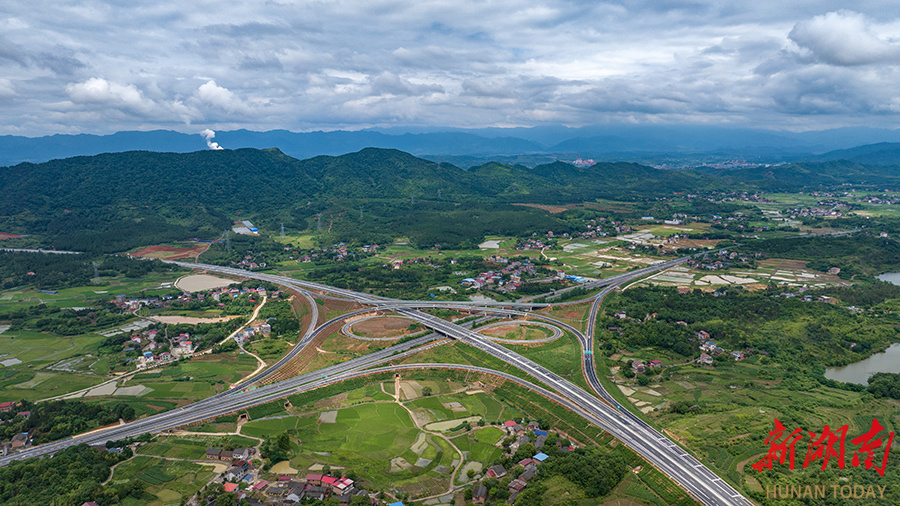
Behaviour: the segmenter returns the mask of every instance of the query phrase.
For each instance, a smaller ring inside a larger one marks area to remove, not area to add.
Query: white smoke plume
[[[212,140],[215,136],[215,132],[210,129],[206,129],[199,133],[205,138],[205,139],[209,149],[214,150],[223,150],[223,148],[216,142]]]

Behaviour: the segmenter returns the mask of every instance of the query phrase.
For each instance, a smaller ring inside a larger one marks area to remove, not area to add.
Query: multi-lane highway
[[[563,405],[602,427],[663,471],[705,505],[750,505],[749,501],[687,452],[627,410],[617,408],[615,400],[603,388],[596,375],[593,359],[594,324],[601,301],[616,286],[687,261],[688,256],[582,285],[591,288],[606,287],[601,292],[587,299],[592,302],[586,333],[541,313],[525,313],[527,309],[562,304],[521,302],[517,303],[491,303],[400,301],[287,277],[211,265],[176,262],[184,267],[267,281],[294,289],[306,297],[313,310],[311,322],[300,342],[281,360],[255,377],[229,390],[185,407],[121,425],[39,446],[0,459],[0,466],[11,460],[52,454],[68,446],[81,443],[95,444],[135,436],[147,432],[158,432],[208,419],[303,391],[377,371],[369,368],[445,343],[443,336],[461,341],[513,365],[545,385],[539,386],[497,371],[484,370],[520,383]],[[583,364],[585,376],[599,398],[516,353],[466,328],[418,310],[420,308],[458,308],[505,314],[529,315],[560,326],[577,337],[583,349]],[[261,386],[328,327],[349,317],[374,310],[393,310],[430,328],[434,333],[314,372]],[[317,325],[318,313],[310,291],[357,302],[367,307]],[[461,367],[445,364],[433,367]],[[583,303],[583,299],[563,304]],[[469,370],[479,370],[471,366],[463,366]]]

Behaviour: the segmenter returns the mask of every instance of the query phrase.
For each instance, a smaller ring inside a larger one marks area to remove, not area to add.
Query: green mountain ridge
[[[450,164],[431,162],[395,149],[368,148],[340,156],[320,156],[300,161],[276,149],[247,149],[204,151],[183,154],[142,151],[85,156],[0,168],[0,231],[34,235],[40,245],[79,250],[123,251],[141,245],[196,237],[210,239],[220,236],[237,219],[253,219],[273,227],[282,222],[293,229],[308,229],[314,216],[326,210],[339,216],[358,215],[360,205],[367,220],[358,219],[352,226],[382,241],[388,231],[415,230],[418,219],[446,222],[431,228],[459,238],[498,230],[513,234],[527,226],[550,227],[555,223],[537,212],[506,205],[512,203],[557,204],[590,201],[600,198],[627,200],[670,196],[676,193],[716,189],[732,191],[783,190],[854,184],[898,187],[900,182],[896,168],[874,167],[846,161],[798,164],[730,170],[667,171],[632,163],[601,163],[585,168],[559,162],[529,167],[491,162],[465,170]],[[522,218],[519,229],[502,224],[515,216]],[[421,240],[442,242],[436,232]],[[476,226],[464,234],[457,229]]]

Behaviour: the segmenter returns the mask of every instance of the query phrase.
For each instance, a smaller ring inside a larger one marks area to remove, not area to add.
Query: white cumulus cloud
[[[101,104],[116,108],[125,108],[137,111],[149,111],[154,105],[153,101],[145,98],[139,90],[133,85],[125,85],[114,82],[110,82],[102,78],[91,78],[86,81],[67,85],[66,90],[74,103]]]
[[[250,108],[238,96],[228,89],[219,85],[213,80],[209,80],[197,89],[197,95],[201,103],[220,110],[227,113],[245,114],[250,112]]]
[[[788,36],[799,46],[809,50],[816,58],[827,63],[845,66],[881,63],[900,64],[900,45],[891,43],[881,37],[875,32],[865,16],[856,12],[842,10],[814,17],[810,20],[797,23]]]

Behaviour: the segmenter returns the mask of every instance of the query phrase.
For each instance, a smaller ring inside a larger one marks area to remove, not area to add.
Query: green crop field
[[[492,422],[498,420],[503,408],[499,403],[489,396],[482,393],[477,394],[461,396],[457,400],[471,412],[474,413],[482,414],[486,420]]]
[[[468,416],[468,414],[462,413],[455,413],[442,405],[442,401],[435,397],[424,397],[408,402],[407,405],[410,409],[417,410],[422,410],[427,412],[432,415],[432,418],[436,421],[452,419]]]
[[[45,293],[29,288],[7,290],[0,292],[0,314],[8,308],[16,308],[28,305],[44,304],[61,308],[74,307],[89,307],[93,304],[104,303],[120,294],[137,297],[144,291],[149,291],[160,288],[161,284],[174,282],[180,273],[151,273],[139,278],[113,277],[100,277],[98,283],[88,286],[65,288],[58,290],[56,294]]]
[[[146,394],[141,398],[149,401],[159,399],[196,400],[208,397],[223,390],[256,368],[257,363],[251,356],[234,353],[210,355],[170,365],[157,372],[136,375],[130,384],[134,385],[139,384],[152,388],[152,392]]]
[[[159,504],[163,505],[178,504],[194,494],[211,480],[214,475],[212,467],[183,461],[168,461],[157,457],[137,456],[116,467],[110,483],[114,484],[123,483],[133,479],[137,479],[143,481],[145,485],[145,497],[150,496],[145,500],[131,500],[129,504]]]
[[[248,437],[236,436],[203,436],[192,435],[188,436],[158,437],[156,442],[145,444],[140,447],[138,453],[142,455],[165,457],[178,459],[197,460],[205,458],[205,450],[209,447],[219,447],[226,446],[247,447],[256,446],[260,441]]]
[[[6,331],[0,335],[0,354],[8,355],[3,359],[14,358],[29,363],[34,367],[49,365],[64,359],[96,350],[97,346],[104,338],[96,334],[86,334],[74,336],[58,336],[47,333],[23,330],[21,331]]]
[[[304,468],[314,461],[339,466],[351,466],[355,471],[382,483],[389,483],[390,476],[388,472],[390,459],[406,452],[414,442],[419,431],[415,427],[407,412],[397,404],[388,403],[366,404],[338,410],[336,423],[301,423],[295,432],[301,441],[301,456],[294,459],[294,467]],[[331,452],[329,456],[309,455],[313,452]]]
[[[480,442],[492,445],[499,441],[504,434],[504,431],[496,427],[485,427],[475,431],[475,439]]]
[[[252,421],[247,423],[242,426],[242,433],[252,436],[261,437],[273,437],[285,431],[293,430],[298,428],[298,422],[304,421],[309,419],[300,418],[295,416],[283,417],[257,421]]]

